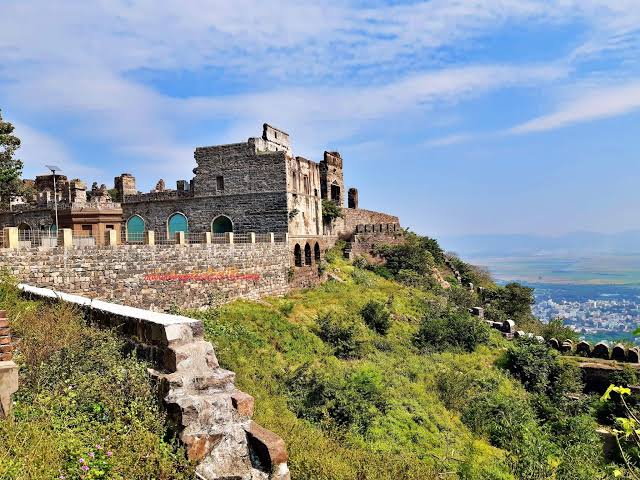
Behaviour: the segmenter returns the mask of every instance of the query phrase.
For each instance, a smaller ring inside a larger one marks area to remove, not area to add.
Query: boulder
[[[260,469],[271,473],[271,478],[282,480],[290,480],[289,472],[286,466],[288,455],[284,441],[279,436],[272,432],[263,428],[252,420],[246,430],[250,446],[263,468]]]
[[[534,338],[538,343],[543,344],[545,343],[545,339],[541,336],[535,336]]]
[[[521,338],[526,336],[525,332],[521,330],[514,332],[514,337],[517,338]]]

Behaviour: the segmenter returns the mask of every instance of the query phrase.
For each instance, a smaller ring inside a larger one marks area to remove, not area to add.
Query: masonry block
[[[10,416],[12,404],[11,399],[12,394],[16,392],[18,388],[18,366],[12,361],[0,361],[0,419]]]

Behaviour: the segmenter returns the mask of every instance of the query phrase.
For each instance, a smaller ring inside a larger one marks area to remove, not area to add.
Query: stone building
[[[50,237],[47,242],[55,242],[57,228],[71,228],[76,236],[83,237],[96,244],[103,244],[107,230],[115,230],[119,236],[122,224],[122,209],[119,203],[113,202],[105,185],[98,187],[96,183],[88,193],[86,184],[78,179],[69,180],[63,175],[55,175],[55,190],[53,174],[37,176],[35,180],[24,180],[25,185],[32,191],[12,204],[9,211],[0,212],[0,227],[14,226],[19,228],[21,240],[28,242],[42,242],[41,237]],[[57,207],[58,224],[56,228],[56,201]]]
[[[262,136],[240,143],[196,148],[194,155],[197,164],[192,181],[178,180],[175,191],[164,188],[164,181],[160,181],[154,190],[148,193],[136,193],[135,180],[129,173],[115,178],[116,196],[121,202],[127,232],[137,235],[146,230],[153,230],[157,235],[170,237],[177,231],[222,233],[226,232],[287,233],[292,237],[316,237],[355,234],[356,223],[398,223],[398,217],[357,209],[357,190],[351,189],[350,209],[344,209],[344,218],[330,224],[323,221],[322,200],[331,200],[343,208],[344,200],[343,160],[338,152],[325,152],[320,162],[293,155],[289,135],[285,132],[264,123]]]

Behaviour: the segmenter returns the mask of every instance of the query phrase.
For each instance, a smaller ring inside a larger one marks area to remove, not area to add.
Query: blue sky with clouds
[[[295,154],[319,160],[324,149],[338,149],[345,159],[346,183],[360,188],[361,207],[397,212],[408,227],[430,235],[531,232],[549,234],[581,230],[611,232],[640,228],[640,0],[433,0],[425,2],[298,1],[119,0],[85,1],[0,0],[0,106],[23,140],[22,156],[27,177],[43,172],[45,163],[58,163],[68,175],[111,184],[114,176],[127,170],[137,176],[140,190],[149,190],[160,177],[171,184],[177,179],[190,178],[195,146],[241,141],[260,134],[262,122],[269,122],[291,133]]]

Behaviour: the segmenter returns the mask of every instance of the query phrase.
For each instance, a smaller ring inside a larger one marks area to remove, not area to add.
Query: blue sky
[[[581,230],[613,232],[640,228],[640,0],[433,0],[425,2],[299,1],[114,0],[88,1],[0,0],[0,107],[22,137],[26,177],[44,172],[43,164],[58,163],[69,176],[111,184],[115,175],[125,171],[135,174],[140,190],[149,190],[160,177],[172,186],[176,179],[190,179],[195,146],[242,141],[260,134],[263,121],[290,132],[295,154],[319,160],[324,149],[337,149],[343,154],[347,185],[359,187],[361,207],[398,213],[404,225],[433,236],[486,233],[527,233],[558,234]]]

